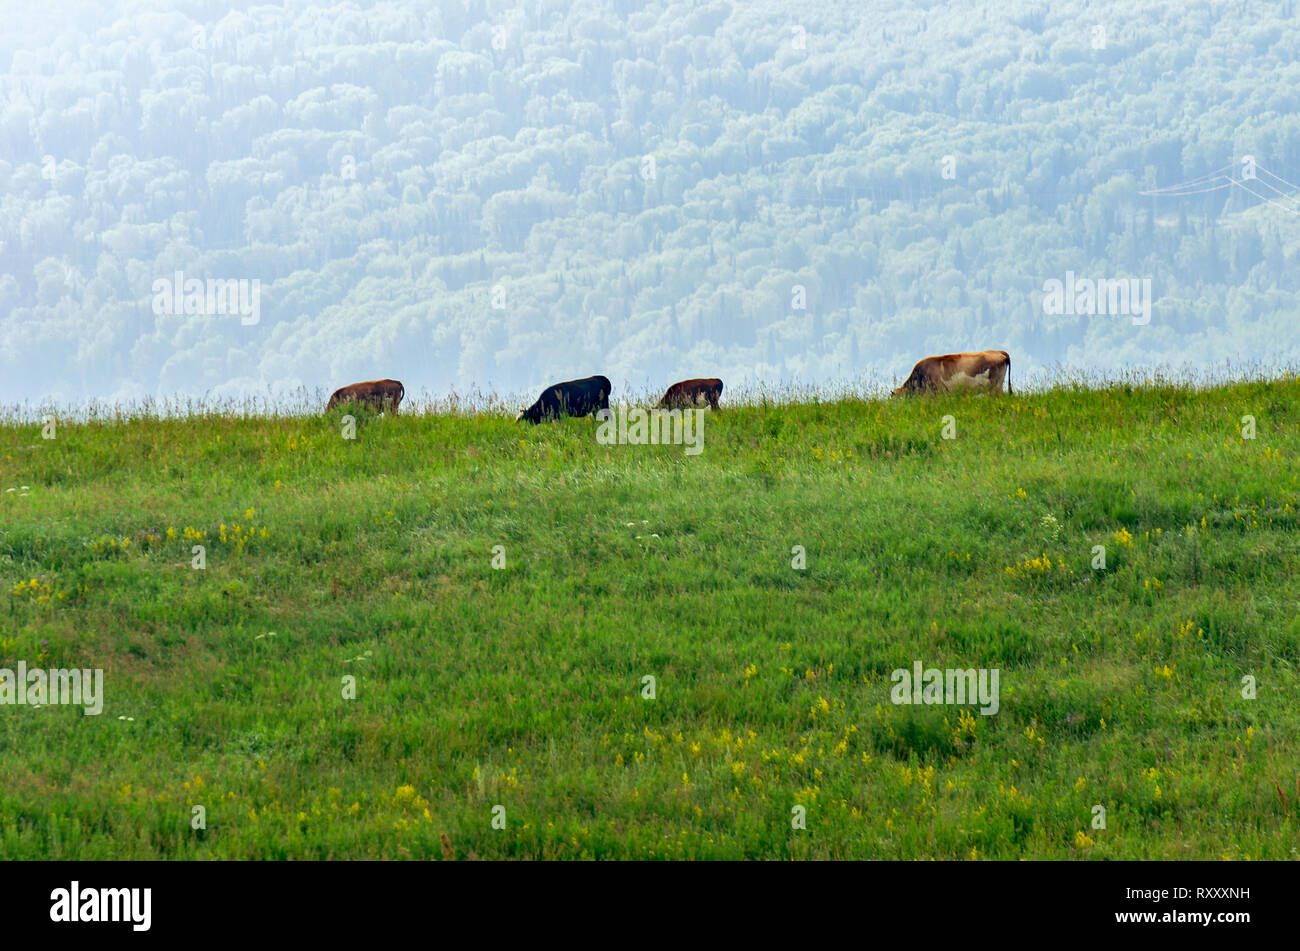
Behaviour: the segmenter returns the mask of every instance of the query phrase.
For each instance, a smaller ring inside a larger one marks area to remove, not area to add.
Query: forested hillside
[[[411,390],[528,392],[551,380],[602,372],[622,391],[700,374],[729,381],[894,380],[924,353],[996,347],[1015,353],[1018,373],[1054,366],[1295,361],[1300,162],[1300,31],[1288,2],[1031,3],[755,2],[442,2],[373,4],[134,3],[100,6],[54,2],[8,16],[0,47],[0,402],[183,393],[231,396],[393,375]],[[1067,277],[1151,279],[1151,320],[1043,313],[1043,283]],[[154,283],[174,276],[260,281],[260,312],[254,324],[236,316],[154,313]]]

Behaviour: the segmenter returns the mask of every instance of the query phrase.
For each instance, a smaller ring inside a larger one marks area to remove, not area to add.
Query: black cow
[[[518,414],[515,420],[526,420],[534,424],[546,420],[569,416],[585,416],[602,409],[608,410],[611,384],[607,377],[597,376],[555,384],[547,388],[533,405]]]

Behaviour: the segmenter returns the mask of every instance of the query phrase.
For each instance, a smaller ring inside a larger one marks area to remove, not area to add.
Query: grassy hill
[[[1290,858],[1297,842],[1300,655],[1300,386],[1289,378],[1198,389],[1160,382],[990,397],[735,406],[708,417],[701,456],[676,447],[597,446],[591,419],[528,427],[500,415],[362,417],[354,441],[341,438],[339,417],[120,419],[61,425],[51,441],[34,425],[0,425],[0,666],[103,667],[106,701],[100,717],[67,707],[0,706],[0,858],[443,857],[442,832],[456,858],[1132,858]],[[1000,669],[1000,710],[892,704],[890,671],[925,666]],[[193,544],[206,546],[206,569],[191,568]],[[807,830],[791,829],[794,806],[806,807]],[[191,829],[193,806],[206,808],[206,830]],[[806,549],[806,569],[791,568],[795,545]],[[1106,808],[1106,829],[1092,827],[1095,805]]]

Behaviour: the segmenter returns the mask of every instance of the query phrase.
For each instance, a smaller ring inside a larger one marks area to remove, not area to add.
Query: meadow
[[[0,666],[103,668],[103,715],[67,706],[0,706],[0,858],[962,859],[1293,858],[1300,838],[1300,532],[1300,382],[1291,375],[1201,387],[1164,379],[1058,386],[1016,396],[758,399],[707,416],[702,454],[688,457],[680,446],[598,446],[591,418],[527,427],[503,411],[359,414],[354,440],[341,438],[341,415],[119,414],[58,423],[52,440],[32,421],[0,421]],[[1000,710],[892,704],[890,672],[921,660],[927,666],[1000,670]]]

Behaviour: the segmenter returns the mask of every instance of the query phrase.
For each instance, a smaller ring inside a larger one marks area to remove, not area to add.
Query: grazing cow
[[[379,380],[356,383],[341,388],[332,393],[325,412],[331,411],[337,406],[355,402],[372,406],[378,413],[391,409],[392,414],[397,415],[398,406],[404,396],[404,388],[401,382],[390,379]]]
[[[565,416],[586,416],[597,410],[609,410],[609,397],[612,387],[607,377],[597,375],[583,379],[559,383],[546,388],[534,404],[518,414],[515,421],[526,420],[535,424],[547,419],[553,419]]]
[[[1000,391],[1005,378],[1008,394],[1012,393],[1010,377],[1010,355],[1004,350],[988,350],[978,352],[959,353],[928,357],[918,362],[907,379],[893,394],[898,395],[928,392],[949,392],[963,389]]]
[[[714,410],[719,410],[718,401],[723,389],[723,382],[716,378],[702,378],[683,381],[674,384],[668,389],[656,408],[685,408],[707,404]]]

